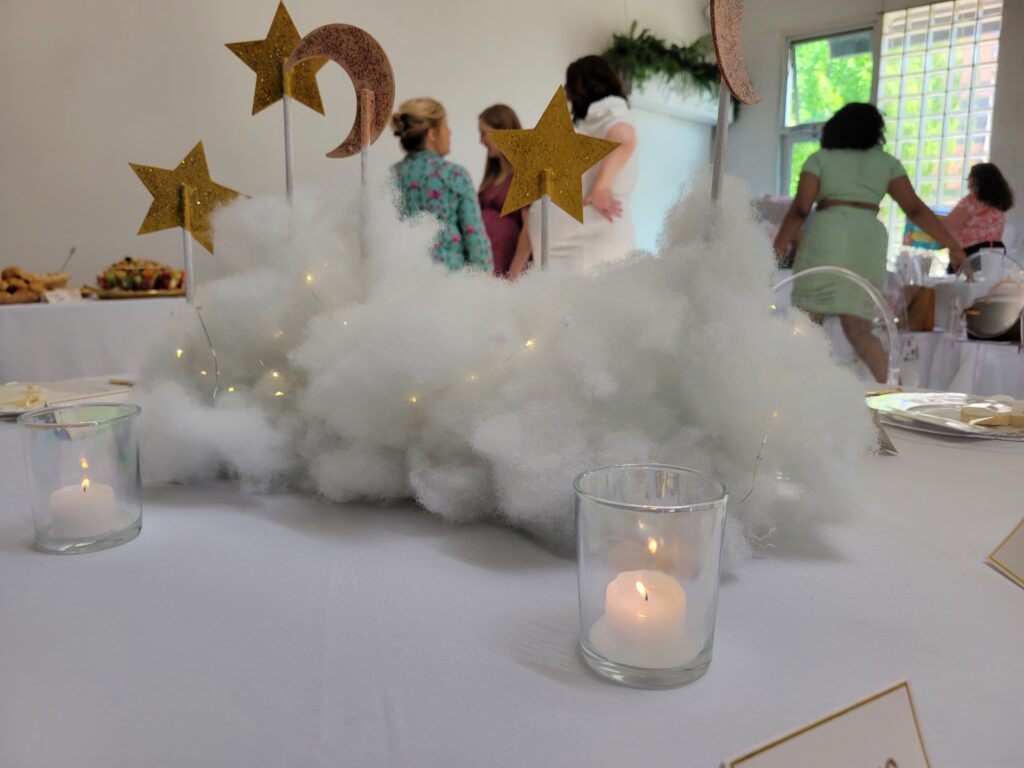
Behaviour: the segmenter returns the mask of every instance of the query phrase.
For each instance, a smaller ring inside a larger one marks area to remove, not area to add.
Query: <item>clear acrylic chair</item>
[[[1015,331],[1024,332],[1024,267],[1018,261],[1001,250],[991,249],[982,249],[969,257],[956,273],[958,302],[954,302],[949,324],[958,330],[960,336],[983,340],[1004,340]],[[1024,335],[1015,340],[1024,342]]]
[[[829,266],[817,266],[796,272],[777,282],[772,288],[772,292],[777,292],[784,287],[805,277],[818,274],[828,274],[845,278],[859,287],[866,293],[878,311],[878,316],[884,325],[888,341],[887,360],[887,372],[886,385],[891,386],[899,386],[900,367],[902,352],[897,325],[894,316],[883,295],[873,284],[858,274],[845,268]]]

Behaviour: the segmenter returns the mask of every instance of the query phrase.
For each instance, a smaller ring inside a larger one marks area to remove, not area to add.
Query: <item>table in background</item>
[[[1024,357],[1019,344],[970,340],[958,340],[941,332],[925,333],[906,333],[902,335],[905,352],[909,343],[917,349],[917,362],[907,362],[902,369],[904,386],[981,395],[1005,394],[1024,400]]]
[[[142,299],[73,302],[64,304],[33,304],[0,306],[0,381],[44,381],[105,375],[111,372],[136,372],[140,370],[152,334],[166,322],[172,312],[186,306],[184,298],[150,298]]]
[[[89,555],[57,556],[35,553],[15,427],[0,426],[0,681],[0,765],[22,768],[205,768],[433,766],[710,766],[905,677],[910,679],[928,748],[935,766],[1019,767],[1024,748],[1020,717],[1024,591],[982,561],[1020,519],[1021,444],[948,441],[892,430],[900,456],[870,459],[863,476],[866,495],[852,516],[828,524],[802,519],[782,526],[769,549],[723,578],[714,659],[706,676],[685,688],[652,692],[621,688],[589,673],[575,650],[578,621],[575,564],[500,526],[447,524],[409,505],[342,507],[295,495],[246,496],[231,485],[147,489],[142,536],[123,547]]]

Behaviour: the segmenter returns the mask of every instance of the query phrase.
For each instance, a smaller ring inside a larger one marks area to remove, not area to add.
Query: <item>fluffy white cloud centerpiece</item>
[[[785,516],[841,510],[857,498],[853,478],[874,437],[859,381],[831,361],[827,342],[819,333],[794,334],[794,322],[769,314],[772,254],[750,214],[744,187],[728,182],[720,221],[710,238],[713,213],[705,183],[677,204],[666,220],[657,257],[648,254],[586,278],[557,270],[535,271],[514,285],[476,272],[449,273],[428,257],[435,229],[427,217],[401,223],[383,182],[363,201],[351,184],[329,194],[297,193],[293,208],[277,197],[241,201],[217,217],[217,257],[228,274],[199,286],[199,300],[219,357],[222,391],[213,402],[213,360],[194,313],[185,310],[153,353],[142,378],[145,466],[148,481],[207,479],[228,474],[249,487],[298,487],[336,501],[414,498],[426,509],[451,521],[497,518],[563,544],[571,539],[573,526],[572,478],[584,469],[611,463],[660,462],[708,470],[726,481],[735,504],[750,488],[755,457],[769,432],[756,492],[737,512],[749,534],[783,521]]]

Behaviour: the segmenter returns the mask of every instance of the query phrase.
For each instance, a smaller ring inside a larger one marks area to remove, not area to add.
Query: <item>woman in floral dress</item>
[[[450,131],[443,106],[432,98],[417,98],[403,102],[392,118],[392,127],[407,154],[405,158],[393,167],[395,182],[401,194],[402,216],[411,216],[424,212],[432,214],[440,223],[440,230],[432,250],[433,259],[453,271],[468,267],[489,271],[493,269],[491,246],[483,223],[475,189],[468,173],[463,167],[444,160],[450,149]]]

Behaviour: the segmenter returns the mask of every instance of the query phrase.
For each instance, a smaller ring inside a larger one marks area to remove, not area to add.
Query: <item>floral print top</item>
[[[971,194],[962,199],[948,216],[945,223],[950,233],[961,247],[965,248],[979,244],[1001,241],[1004,229],[1005,217],[1002,211],[981,201],[975,195]]]
[[[393,167],[396,184],[401,193],[402,216],[410,216],[426,211],[435,216],[443,225],[432,251],[434,261],[445,264],[450,270],[460,270],[468,265],[490,272],[493,268],[491,245],[484,226],[476,193],[468,173],[463,167],[449,162],[433,151],[425,150],[411,153]]]

